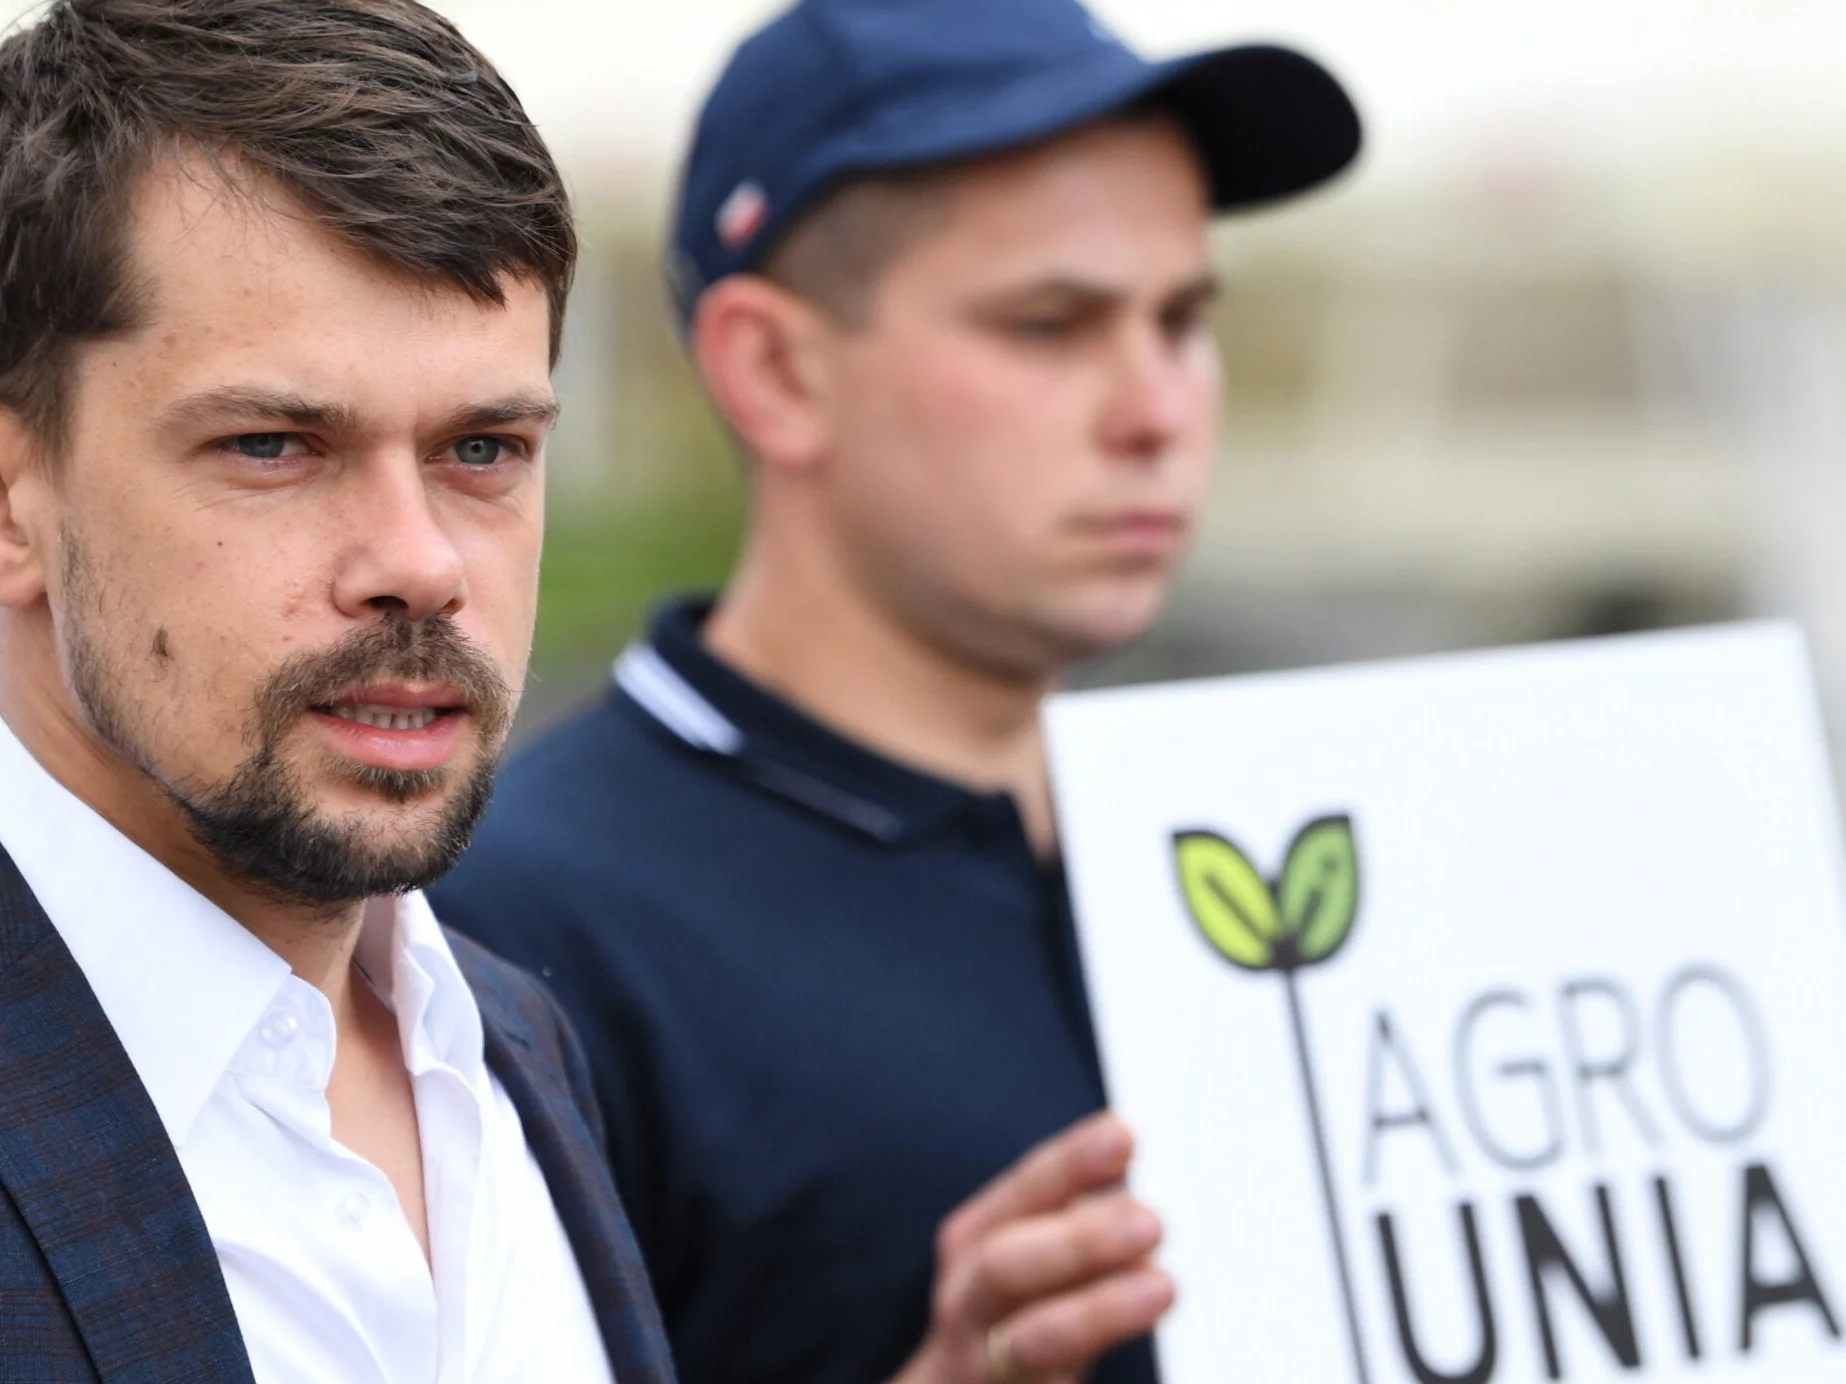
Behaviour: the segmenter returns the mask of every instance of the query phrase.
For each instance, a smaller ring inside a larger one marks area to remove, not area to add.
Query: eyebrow
[[[1202,304],[1214,302],[1223,295],[1225,287],[1222,277],[1216,271],[1206,271],[1178,287],[1165,298],[1168,303]]]
[[[335,432],[354,430],[357,414],[344,406],[313,400],[296,392],[243,385],[230,385],[187,396],[169,407],[162,416],[164,422],[172,426],[211,425],[232,421],[258,419],[281,422],[303,430]]]
[[[520,424],[536,424],[549,428],[556,423],[560,410],[557,398],[547,394],[520,394],[489,403],[467,407],[450,416],[441,432],[462,433]]]
[[[231,385],[201,392],[178,401],[165,412],[162,420],[170,426],[209,426],[256,419],[284,423],[296,430],[332,433],[351,432],[359,430],[358,412],[344,405],[315,400],[296,392],[243,385]],[[534,422],[548,428],[555,423],[560,409],[557,400],[548,394],[524,393],[481,404],[467,406],[445,419],[440,432],[465,432]]]
[[[984,296],[976,305],[978,311],[996,311],[1027,301],[1044,298],[1074,299],[1090,307],[1114,306],[1131,296],[1124,288],[1070,276],[1052,276],[1021,285],[1005,288]],[[1221,278],[1215,271],[1208,270],[1161,293],[1158,299],[1162,303],[1211,301],[1222,291]]]

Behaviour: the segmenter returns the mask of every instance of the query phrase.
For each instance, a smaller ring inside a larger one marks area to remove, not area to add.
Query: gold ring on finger
[[[1002,1325],[995,1325],[988,1330],[985,1340],[987,1358],[993,1384],[1023,1384],[1023,1378],[1013,1357],[1010,1340]]]

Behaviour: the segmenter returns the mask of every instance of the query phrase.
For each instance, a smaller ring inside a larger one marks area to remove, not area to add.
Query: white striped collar
[[[743,751],[744,734],[669,664],[649,642],[634,642],[614,663],[615,684],[672,733],[694,747],[732,757]]]

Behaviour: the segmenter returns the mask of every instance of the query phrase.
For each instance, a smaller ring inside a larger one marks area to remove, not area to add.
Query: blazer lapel
[[[5,851],[0,847],[0,1082],[0,1179],[50,1267],[98,1374],[104,1381],[255,1383],[215,1251],[180,1163],[148,1095],[81,971]]]
[[[572,1091],[559,1046],[565,1039],[561,1012],[546,1013],[555,1037],[544,1043],[528,1010],[536,1002],[515,994],[497,971],[516,976],[537,995],[537,985],[496,959],[484,967],[478,947],[449,934],[482,1013],[486,1063],[502,1084],[520,1117],[526,1140],[544,1176],[577,1259],[619,1384],[675,1384],[670,1351],[638,1246],[614,1187],[606,1157],[581,1102],[590,1096]]]

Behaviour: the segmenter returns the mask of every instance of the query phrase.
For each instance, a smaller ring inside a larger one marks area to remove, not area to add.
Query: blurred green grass
[[[718,424],[673,330],[660,279],[653,229],[593,208],[586,222],[585,257],[567,323],[566,354],[576,358],[559,377],[567,425],[555,436],[533,669],[541,703],[548,703],[605,676],[608,662],[640,628],[653,605],[669,591],[715,588],[725,579],[735,551],[743,512],[743,474],[730,441]]]
[[[740,486],[733,480],[673,488],[626,500],[615,496],[556,505],[550,518],[541,577],[540,609],[534,653],[536,670],[571,667],[612,655],[640,627],[653,603],[667,591],[716,587],[726,575],[735,550],[741,514]]]

